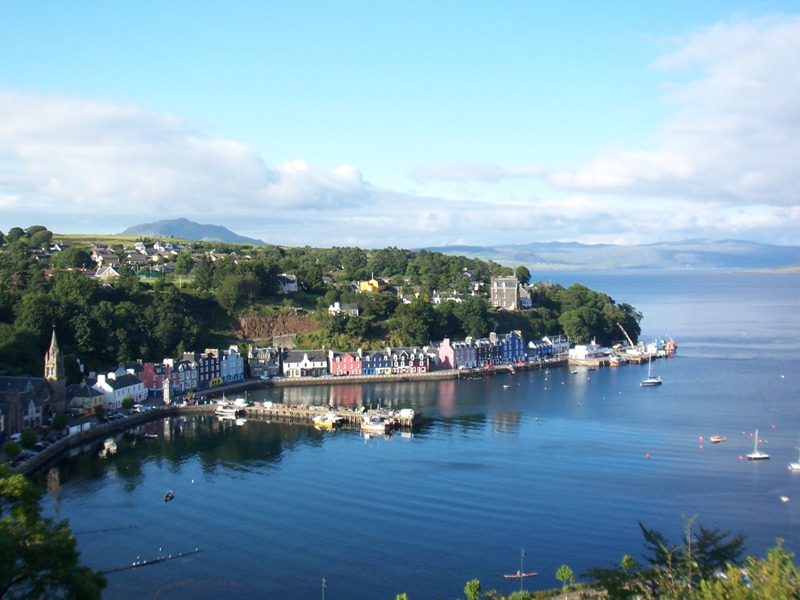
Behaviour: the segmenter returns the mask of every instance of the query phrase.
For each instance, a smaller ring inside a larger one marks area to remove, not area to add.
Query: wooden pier
[[[384,409],[363,411],[359,410],[338,409],[327,406],[274,404],[270,406],[258,405],[248,407],[244,409],[246,416],[289,423],[308,425],[313,424],[314,417],[330,413],[341,417],[344,424],[349,427],[358,428],[362,419],[377,416],[395,420],[401,428],[411,429],[422,422],[421,412],[415,411],[410,415],[401,411],[388,410]]]

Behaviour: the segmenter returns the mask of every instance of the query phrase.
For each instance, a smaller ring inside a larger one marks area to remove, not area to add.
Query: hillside
[[[184,218],[166,220],[136,225],[128,228],[118,235],[125,236],[135,236],[161,238],[174,238],[194,241],[236,243],[254,245],[267,245],[262,240],[244,237],[237,234],[222,226],[197,223]]]

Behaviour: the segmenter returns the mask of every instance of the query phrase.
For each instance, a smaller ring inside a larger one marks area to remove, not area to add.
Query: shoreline
[[[483,377],[527,371],[569,366],[571,362],[564,356],[552,360],[533,363],[495,365],[489,368],[444,370],[425,373],[357,376],[332,376],[297,378],[283,378],[265,381],[258,379],[250,379],[219,386],[203,392],[210,399],[220,398],[226,393],[273,387],[295,387],[337,385],[361,385],[369,383],[429,381],[465,379],[479,379]],[[92,442],[97,439],[113,435],[161,418],[184,414],[205,414],[214,410],[213,402],[183,406],[173,403],[165,405],[156,401],[147,412],[131,414],[126,418],[96,425],[87,430],[62,438],[14,468],[19,473],[29,477],[41,471],[70,451]],[[181,401],[186,397],[180,394],[175,400]]]

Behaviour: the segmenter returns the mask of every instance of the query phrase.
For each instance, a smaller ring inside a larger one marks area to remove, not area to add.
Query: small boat
[[[537,576],[537,572],[522,572],[518,571],[513,574],[505,574],[503,578],[510,579],[520,579],[530,577]]]
[[[573,374],[577,374],[578,372],[578,370],[576,369],[574,369],[570,371],[572,375]]]
[[[660,376],[653,376],[651,373],[651,358],[649,358],[648,363],[648,377],[640,382],[640,385],[644,387],[648,387],[661,385],[662,383]]]
[[[727,440],[727,437],[720,435],[713,435],[709,438],[712,443],[719,443]]]
[[[380,416],[364,417],[360,423],[361,431],[369,433],[379,433],[384,434],[392,432],[396,425],[394,421]]]
[[[168,502],[174,499],[174,494],[172,490],[168,490],[165,494],[164,499],[165,502]]]
[[[143,436],[146,439],[158,439],[158,434],[154,433],[144,433]]]
[[[789,464],[788,469],[792,471],[800,471],[800,458],[799,456],[798,460]]]
[[[507,389],[511,387],[510,384],[504,384],[503,387],[505,389]]]
[[[314,426],[329,429],[333,429],[342,425],[344,418],[340,415],[333,412],[327,412],[327,413],[315,416],[313,419]]]
[[[227,416],[234,417],[241,410],[235,406],[227,402],[219,402],[215,408],[215,414],[219,416]]]
[[[748,460],[765,460],[770,458],[768,453],[763,452],[758,450],[758,430],[755,431],[754,447],[754,451],[746,456]]]

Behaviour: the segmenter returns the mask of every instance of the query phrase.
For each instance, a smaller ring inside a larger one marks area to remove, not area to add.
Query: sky
[[[0,0],[0,231],[40,224],[57,233],[118,233],[133,225],[178,218],[226,227],[238,234],[285,246],[432,247],[457,244],[490,245],[556,241],[629,245],[702,238],[800,246],[800,1],[717,1],[407,1],[395,3],[372,1],[33,1]]]

